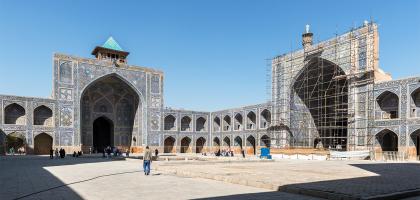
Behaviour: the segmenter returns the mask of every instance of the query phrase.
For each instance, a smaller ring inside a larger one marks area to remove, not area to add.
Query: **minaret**
[[[311,33],[309,29],[311,27],[307,24],[305,28],[305,33],[302,34],[302,43],[303,47],[305,50],[313,44],[313,33]]]
[[[109,37],[107,41],[101,46],[96,46],[92,53],[98,60],[109,60],[120,63],[127,63],[127,59],[126,59],[129,54],[129,52],[124,51],[120,46],[113,38],[114,37]]]

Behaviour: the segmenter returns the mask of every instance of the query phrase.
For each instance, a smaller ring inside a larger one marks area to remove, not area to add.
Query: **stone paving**
[[[279,160],[275,162],[205,162],[195,161],[185,162],[169,162],[163,163],[157,166],[158,170],[164,173],[185,177],[196,177],[205,178],[243,185],[302,194],[333,199],[364,199],[375,198],[379,199],[390,198],[402,198],[407,196],[420,195],[420,163],[390,163],[367,161],[319,161],[297,160]]]
[[[164,175],[157,171],[152,171],[152,176],[146,176],[138,169],[143,161],[137,159],[119,160],[110,160],[99,158],[70,158],[51,160],[47,157],[27,156],[2,156],[0,160],[0,200],[17,199],[69,199],[73,200],[82,199],[200,199],[214,199],[218,200],[233,199],[302,199],[311,200],[316,198],[264,189],[200,178],[188,178]],[[161,165],[162,161],[153,162],[153,166]]]

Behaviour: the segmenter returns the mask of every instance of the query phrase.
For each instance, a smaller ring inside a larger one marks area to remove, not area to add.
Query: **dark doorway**
[[[93,143],[94,149],[98,151],[99,152],[103,152],[103,149],[108,146],[113,146],[113,129],[114,129],[112,121],[105,117],[99,117],[94,121],[93,126]]]
[[[51,136],[45,133],[41,133],[34,138],[34,153],[40,155],[42,155],[49,154],[51,149],[52,149],[53,139]]]
[[[174,153],[173,150],[174,150],[175,140],[173,137],[169,137],[165,139],[164,142],[164,153]]]
[[[382,151],[398,151],[398,136],[393,132],[387,129],[386,129],[377,134],[377,136],[376,136],[381,146]]]
[[[416,144],[417,156],[419,156],[420,154],[420,137],[418,134],[416,138],[417,140]]]

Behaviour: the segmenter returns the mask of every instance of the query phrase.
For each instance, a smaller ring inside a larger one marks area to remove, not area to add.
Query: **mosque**
[[[51,97],[46,98],[0,95],[0,153],[4,154],[11,148],[22,148],[27,154],[47,154],[51,148],[65,148],[68,152],[79,151],[100,151],[107,146],[113,146],[133,152],[141,152],[146,145],[165,153],[193,153],[214,152],[220,149],[230,149],[237,153],[243,151],[251,155],[259,153],[260,147],[269,147],[275,154],[276,150],[295,148],[330,149],[344,151],[367,150],[378,153],[393,152],[409,159],[415,159],[419,157],[420,129],[420,77],[411,77],[392,81],[391,75],[381,70],[379,64],[379,37],[377,23],[367,22],[345,33],[315,44],[308,25],[302,36],[302,48],[273,58],[271,62],[271,101],[260,104],[209,112],[175,109],[164,106],[163,91],[164,72],[155,69],[132,65],[128,62],[129,52],[124,51],[111,36],[102,46],[96,46],[92,52],[93,59],[61,54],[53,54],[53,85]]]

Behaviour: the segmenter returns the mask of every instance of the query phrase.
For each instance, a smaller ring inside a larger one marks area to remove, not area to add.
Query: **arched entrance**
[[[294,107],[298,109],[293,110],[296,122],[291,124],[295,130],[302,130],[292,134],[295,136],[293,142],[297,144],[303,144],[308,147],[312,146],[312,143],[308,143],[309,139],[319,135],[320,140],[324,146],[340,149],[346,149],[347,145],[348,104],[348,82],[344,71],[336,64],[320,57],[315,57],[309,61],[296,78],[291,89]],[[305,119],[309,119],[303,123],[299,123],[298,119]]]
[[[131,145],[139,146],[142,139],[135,136],[141,135],[141,124],[139,120],[142,116],[142,107],[139,94],[133,85],[117,74],[111,74],[102,77],[94,81],[86,87],[81,95],[80,110],[81,114],[80,119],[81,135],[80,133],[82,147],[83,151],[89,151],[89,146],[99,151],[103,151],[103,147],[110,145],[115,146],[124,150],[131,149]]]
[[[213,140],[213,151],[218,152],[216,151],[220,151],[220,139],[217,137],[216,136]]]
[[[394,132],[387,129],[385,129],[377,134],[376,137],[381,147],[381,150],[384,151],[398,151],[398,136]]]
[[[175,139],[172,137],[171,136],[167,137],[164,141],[164,153],[174,153],[174,151]]]
[[[242,138],[240,136],[236,136],[234,140],[234,146],[235,146],[234,150],[235,154],[240,154],[242,151],[243,146],[242,142]]]
[[[202,153],[203,151],[206,140],[202,137],[201,137],[197,139],[196,144],[196,153]]]
[[[191,147],[190,149],[191,139],[188,137],[184,137],[181,141],[181,153],[191,153]]]
[[[45,133],[42,133],[34,137],[34,153],[38,155],[40,155],[49,154],[51,149],[52,149],[53,143],[53,138],[49,135]]]
[[[6,152],[9,153],[10,153],[11,150],[15,153],[21,152],[24,153],[26,152],[25,145],[25,138],[23,134],[22,133],[18,133],[15,132],[11,133],[6,136]]]
[[[260,140],[260,146],[263,147],[269,148],[270,147],[270,143],[271,143],[270,139],[267,135],[263,135]]]
[[[103,152],[104,148],[108,146],[114,146],[114,141],[113,143],[114,137],[114,129],[113,122],[109,119],[105,117],[98,117],[93,123],[93,145],[94,149],[98,152]]]
[[[255,155],[256,153],[256,149],[255,138],[251,135],[252,136],[248,136],[247,139],[247,154]]]
[[[411,134],[411,138],[415,146],[416,150],[416,155],[419,159],[420,153],[420,129],[418,130],[417,130]]]
[[[230,149],[231,144],[230,139],[227,135],[223,140],[223,146],[228,149]]]

